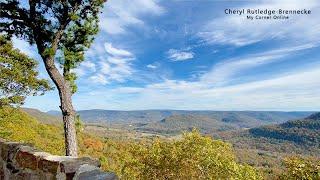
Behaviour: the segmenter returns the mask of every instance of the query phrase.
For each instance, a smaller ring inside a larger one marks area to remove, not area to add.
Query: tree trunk
[[[66,156],[77,156],[77,141],[76,137],[75,120],[75,112],[72,106],[72,102],[71,101],[71,96],[70,98],[63,99],[65,98],[61,98],[61,106],[60,106],[63,116],[64,130],[65,136],[65,140]],[[68,104],[71,105],[66,107],[64,104]],[[61,92],[64,93],[66,92]]]
[[[72,94],[70,85],[68,81],[63,78],[65,77],[63,77],[55,66],[53,57],[49,57],[44,59],[44,63],[47,71],[51,79],[52,79],[58,90],[60,99],[60,108],[62,112],[63,118],[64,128],[65,138],[65,142],[66,156],[77,156],[77,142],[75,124],[75,111],[72,104]]]

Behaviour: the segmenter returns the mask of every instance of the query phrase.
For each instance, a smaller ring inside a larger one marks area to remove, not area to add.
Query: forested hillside
[[[268,138],[281,140],[286,141],[288,141],[305,146],[312,146],[320,148],[320,113],[315,113],[304,119],[298,120],[294,120],[278,125],[273,125],[250,129],[249,132],[252,136],[257,137],[264,137]]]
[[[150,132],[154,132],[162,134],[178,134],[184,131],[190,131],[194,128],[200,129],[199,130],[203,133],[211,133],[219,131],[222,131],[234,129],[238,126],[231,124],[233,123],[226,123],[220,120],[201,115],[172,115],[158,122],[149,123],[136,128],[136,130]]]
[[[320,131],[319,127],[320,122],[319,113],[316,113],[304,118],[297,120],[293,120],[277,125],[271,125],[245,130],[238,130],[226,132],[221,132],[215,135],[215,137],[220,138],[233,144],[235,151],[240,162],[247,163],[263,169],[270,174],[274,174],[274,172],[279,170],[279,167],[282,163],[282,159],[289,156],[300,156],[307,157],[316,161],[320,162]]]
[[[77,112],[83,121],[88,124],[110,125],[121,124],[125,124],[137,126],[136,130],[147,131],[153,133],[165,133],[174,134],[181,133],[182,130],[187,130],[194,127],[198,128],[203,132],[211,132],[219,130],[226,130],[256,127],[264,125],[283,123],[289,120],[303,118],[311,114],[313,112],[288,112],[266,111],[195,111],[173,110],[152,110],[130,111],[97,110],[82,110]],[[61,116],[61,112],[53,111],[49,111],[48,113],[55,116]]]
[[[233,143],[236,147],[250,149],[254,148],[259,150],[275,152],[291,153],[306,154],[315,155],[320,157],[320,122],[319,113],[315,113],[303,119],[296,120],[292,120],[278,125],[271,125],[254,128],[247,130],[242,130],[226,132],[219,133],[220,138],[227,140]]]
[[[81,156],[89,156],[97,158],[101,161],[103,170],[116,172],[121,179],[161,179],[196,179],[201,178],[205,179],[209,178],[240,179],[258,179],[273,177],[276,179],[296,177],[295,172],[290,170],[298,167],[302,164],[308,164],[308,166],[299,169],[300,173],[298,177],[307,175],[311,177],[318,177],[318,170],[315,170],[317,164],[314,160],[302,159],[297,157],[286,159],[282,168],[287,168],[285,171],[273,172],[272,177],[257,165],[258,169],[249,165],[237,163],[239,153],[233,154],[238,151],[229,144],[218,140],[214,140],[210,137],[205,137],[196,131],[184,134],[181,138],[174,140],[155,138],[151,139],[133,140],[129,139],[123,140],[118,140],[107,138],[97,137],[82,132],[79,128],[77,133]],[[38,148],[56,154],[63,154],[64,150],[63,135],[63,130],[61,126],[41,123],[21,110],[10,108],[0,108],[0,137],[8,140],[32,143]],[[189,121],[182,118],[181,121]]]
[[[52,115],[49,114],[36,109],[30,108],[22,108],[21,110],[25,112],[31,116],[35,118],[42,123],[47,124],[51,124],[56,125],[61,124],[62,126],[62,118],[58,116]]]
[[[229,144],[203,136],[196,132],[185,134],[181,140],[177,141],[163,141],[159,139],[152,141],[143,141],[139,142],[129,141],[116,141],[98,138],[78,131],[78,137],[81,156],[88,156],[99,158],[102,164],[104,170],[116,172],[119,177],[123,179],[151,179],[155,177],[158,179],[165,179],[208,178],[218,178],[222,177],[228,179],[261,179],[260,173],[253,167],[236,163],[236,159]],[[63,154],[64,148],[62,127],[53,125],[49,125],[41,123],[21,110],[8,107],[0,108],[0,138],[6,139],[12,141],[24,142],[33,144],[38,148],[54,154]],[[221,154],[222,150],[225,154]]]

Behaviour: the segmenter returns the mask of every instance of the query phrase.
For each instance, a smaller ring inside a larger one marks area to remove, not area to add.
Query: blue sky
[[[224,110],[283,110],[287,111],[302,110],[320,110],[320,46],[320,1],[221,1],[205,0],[197,1],[137,0],[133,2],[129,0],[109,0],[106,4],[100,19],[100,32],[91,48],[86,53],[86,59],[79,68],[75,70],[79,77],[77,81],[79,91],[73,97],[74,104],[77,110],[90,109],[107,109],[126,110],[149,109]],[[312,9],[312,15],[292,15],[289,20],[246,20],[245,16],[233,15],[227,15],[223,12],[226,8],[299,9]],[[36,108],[44,111],[57,110],[60,102],[56,90],[39,97],[28,97],[25,106]],[[31,56],[39,60],[35,48],[20,40],[14,39],[15,46]],[[48,78],[42,63],[39,67],[41,77]]]

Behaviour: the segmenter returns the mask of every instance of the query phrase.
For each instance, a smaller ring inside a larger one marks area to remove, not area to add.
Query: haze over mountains
[[[83,121],[87,123],[142,123],[159,122],[164,119],[173,116],[171,119],[176,117],[179,118],[179,115],[188,116],[193,120],[197,120],[205,119],[215,121],[219,121],[223,123],[230,123],[237,124],[241,127],[248,127],[246,128],[267,124],[272,124],[281,123],[291,119],[296,119],[305,117],[313,113],[311,112],[291,112],[269,111],[196,111],[174,110],[146,110],[130,111],[126,111],[104,110],[95,109],[91,110],[85,110],[77,111]],[[51,115],[60,116],[62,112],[56,111],[48,111],[47,113]]]
[[[289,121],[278,125],[272,125],[255,128],[250,129],[249,132],[252,136],[257,137],[262,137],[276,139],[285,141],[294,142],[294,143],[306,146],[314,146],[318,148],[320,148],[320,113],[315,113],[303,119]]]
[[[229,142],[233,144],[236,149],[250,149],[250,151],[254,151],[274,153],[285,153],[285,155],[292,153],[304,154],[313,155],[320,157],[320,113],[315,113],[307,117],[295,120],[291,120],[284,123],[272,125],[267,125],[246,130],[229,131],[221,132],[218,137]]]
[[[266,111],[192,111],[170,110],[121,111],[99,110],[87,110],[78,112],[86,125],[85,130],[101,137],[125,139],[131,138],[135,139],[144,138],[151,138],[155,136],[165,138],[178,138],[182,131],[188,131],[194,128],[198,129],[203,133],[208,135],[231,143],[235,149],[239,161],[245,163],[259,167],[278,167],[284,157],[296,154],[316,157],[320,157],[320,113],[308,112],[288,112]],[[44,123],[62,123],[59,111],[51,111],[50,114],[33,109],[23,109],[29,114]]]
[[[198,129],[203,133],[215,135],[221,132],[242,130],[250,128],[256,128],[265,125],[271,125],[283,123],[289,120],[301,119],[309,116],[313,112],[290,112],[268,111],[195,111],[173,110],[152,110],[130,111],[98,110],[86,110],[78,111],[81,119],[84,123],[93,125],[119,128],[118,124],[122,129],[129,129],[138,132],[166,135],[172,135],[179,134],[183,131],[189,131],[194,128]],[[51,111],[47,113],[32,109],[25,109],[25,111],[35,117],[40,121],[46,123],[63,123],[59,120],[60,112],[58,111]]]

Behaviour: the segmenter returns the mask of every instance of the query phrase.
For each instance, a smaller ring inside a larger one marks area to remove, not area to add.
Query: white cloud
[[[80,66],[84,67],[94,72],[96,71],[96,65],[90,61],[88,60],[83,62],[82,62]]]
[[[76,73],[76,74],[78,77],[82,77],[82,76],[86,75],[86,73],[85,69],[81,68],[76,68],[78,69],[72,69],[71,72]]]
[[[282,60],[283,57],[292,55],[294,53],[302,50],[309,49],[316,46],[313,44],[304,44],[306,45],[294,46],[280,49],[272,50],[257,54],[251,55],[246,57],[230,59],[217,64],[208,72],[204,74],[201,78],[202,81],[213,84],[217,85],[221,85],[226,84],[231,81],[233,77],[246,70],[254,68],[260,66],[268,64]]]
[[[102,92],[110,95],[105,102],[114,102],[108,105],[114,109],[151,109],[155,108],[160,109],[184,109],[235,110],[315,110],[320,108],[320,91],[317,90],[320,88],[320,79],[315,77],[320,77],[320,66],[318,65],[313,68],[290,72],[290,74],[280,75],[274,78],[235,85],[222,87],[210,87],[206,83],[199,81],[194,82],[171,80],[167,80],[161,83],[150,84],[144,87],[123,87],[104,91]],[[114,100],[122,97],[126,97],[126,102]],[[153,101],[146,101],[148,98]]]
[[[86,61],[82,62],[78,68],[71,70],[72,72],[76,73],[78,77],[81,77],[87,75],[88,73],[92,73],[96,72],[96,65],[92,62],[88,60],[84,60]]]
[[[247,58],[232,60],[231,60],[224,62],[218,64],[213,67],[212,70],[204,74],[201,78],[203,81],[217,85],[226,84],[232,77],[238,73],[248,69],[266,64],[271,63],[282,57],[281,55],[276,55],[272,56],[268,55],[270,56],[258,56]]]
[[[90,81],[91,80],[96,83],[103,84],[104,85],[109,83],[106,78],[103,74],[97,74],[95,75],[90,77]]]
[[[153,70],[157,69],[161,67],[161,64],[160,63],[156,61],[157,62],[150,63],[152,64],[147,64],[146,67]]]
[[[152,69],[156,69],[157,67],[158,66],[151,64],[149,64],[145,67]]]
[[[103,91],[105,93],[110,93],[110,97],[105,101],[113,101],[112,107],[116,109],[150,109],[154,108],[161,109],[200,109],[223,110],[312,110],[320,108],[320,91],[317,90],[320,88],[320,79],[315,77],[320,77],[320,64],[318,63],[311,67],[307,68],[299,67],[294,70],[289,70],[285,73],[281,74],[273,74],[272,78],[261,80],[252,80],[249,82],[243,82],[231,85],[223,82],[228,82],[237,77],[241,73],[250,69],[282,60],[286,57],[307,49],[317,47],[317,44],[310,43],[298,46],[294,46],[271,50],[265,52],[228,60],[215,65],[211,70],[201,75],[197,80],[193,81],[166,79],[162,82],[149,84],[143,87],[124,87]],[[117,100],[126,97],[125,104]],[[120,71],[124,73],[129,71]],[[153,101],[145,101],[149,99]],[[222,83],[219,85],[215,84]]]
[[[160,6],[156,0],[135,0],[133,4],[131,0],[112,0],[107,2],[105,6],[104,11],[100,19],[100,26],[102,30],[110,34],[122,34],[126,32],[128,26],[133,25],[144,25],[144,21],[140,17],[147,15],[160,15],[164,13],[165,9],[161,6]]]
[[[286,20],[247,20],[246,16],[232,15],[226,15],[224,14],[222,18],[214,18],[203,27],[198,34],[198,36],[208,43],[215,44],[226,44],[230,45],[241,46],[250,44],[265,40],[277,39],[282,40],[286,40],[294,43],[298,42],[302,44],[304,43],[317,42],[320,40],[320,32],[319,13],[318,9],[320,5],[319,1],[313,0],[301,1],[297,0],[291,1],[277,1],[264,1],[261,3],[254,2],[241,7],[233,7],[231,8],[244,9],[250,8],[255,9],[305,9],[311,9],[312,13],[311,15],[290,15],[290,19]]]
[[[168,58],[173,61],[182,61],[186,60],[191,59],[194,57],[194,53],[190,51],[186,51],[174,49],[169,49],[167,53],[168,54]]]
[[[133,74],[134,70],[132,67],[131,61],[135,60],[134,54],[130,51],[118,48],[116,48],[110,43],[104,43],[105,47],[105,52],[107,52],[108,56],[105,55],[105,53],[101,53],[99,60],[99,69],[96,75],[91,76],[94,80],[93,82],[96,83],[104,85],[114,81],[117,82],[124,82]]]
[[[104,62],[100,62],[101,68],[100,72],[103,74],[109,74],[111,71],[111,65],[110,67],[109,63]]]
[[[103,75],[104,75],[106,80],[111,81],[124,82],[131,74],[132,76],[133,70],[129,64],[110,64],[107,62],[100,62],[101,68],[100,72],[102,76]]]
[[[134,55],[130,52],[126,50],[122,49],[120,49],[113,47],[111,43],[105,43],[104,45],[105,49],[110,55],[114,56],[129,57],[133,56]]]

